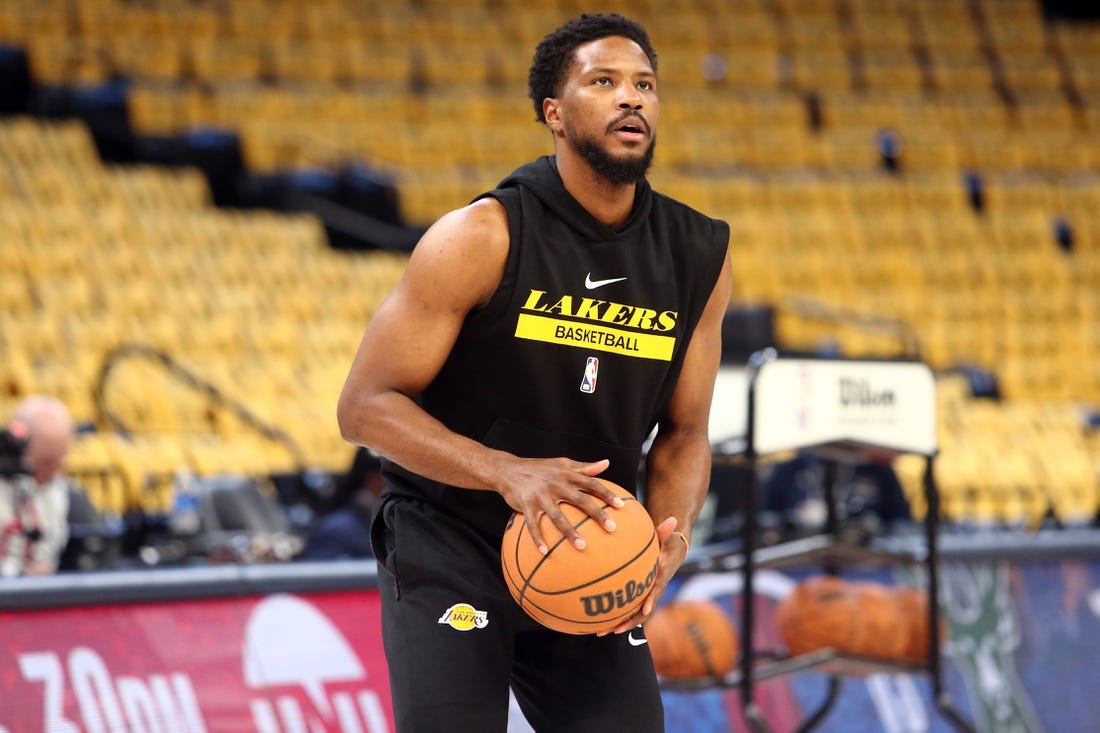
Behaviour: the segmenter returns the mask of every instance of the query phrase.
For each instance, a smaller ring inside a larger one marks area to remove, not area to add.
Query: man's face
[[[61,471],[64,459],[72,443],[72,436],[66,432],[54,431],[33,434],[24,451],[24,461],[28,470],[38,484],[45,485],[55,478]]]
[[[548,123],[556,134],[560,134],[586,160],[596,173],[614,184],[630,184],[642,178],[652,162],[656,138],[655,133],[659,110],[655,74],[644,51],[634,42],[618,35],[586,43],[576,49],[574,63],[564,84],[554,114],[548,116]]]

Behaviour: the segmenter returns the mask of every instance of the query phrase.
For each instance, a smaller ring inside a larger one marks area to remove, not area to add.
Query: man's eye
[[[645,90],[651,90],[653,87],[652,83],[647,81],[643,81],[638,84],[638,88]]]
[[[611,80],[605,76],[600,78],[596,79],[594,83],[598,85],[605,86],[610,84]]]

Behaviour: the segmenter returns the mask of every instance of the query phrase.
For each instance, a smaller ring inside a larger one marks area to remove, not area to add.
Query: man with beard
[[[528,79],[536,116],[552,133],[555,153],[523,166],[474,203],[445,215],[428,230],[412,254],[405,274],[366,328],[340,398],[337,414],[344,438],[381,454],[387,485],[370,531],[379,569],[384,638],[397,728],[401,731],[504,731],[510,686],[530,724],[538,731],[663,731],[663,707],[642,627],[687,553],[688,539],[708,486],[711,455],[707,426],[720,353],[720,329],[731,289],[727,225],[653,191],[644,177],[653,159],[658,112],[657,59],[644,27],[615,13],[581,15],[552,32],[538,44]],[[500,570],[500,541],[512,511],[524,513],[532,539],[543,553],[548,547],[537,522],[544,515],[582,552],[586,532],[613,532],[617,501],[596,475],[639,493],[656,527],[661,550],[656,579],[640,612],[606,635],[568,636],[539,626],[512,600]],[[560,503],[576,505],[594,520],[578,531],[562,516]],[[643,460],[643,446],[656,426],[656,434]]]

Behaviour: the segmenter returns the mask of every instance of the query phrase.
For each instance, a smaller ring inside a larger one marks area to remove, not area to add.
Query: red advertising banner
[[[382,645],[377,592],[360,591],[290,594],[7,612],[0,612],[0,733],[203,733],[247,731],[262,733],[387,733],[393,729],[388,680]]]

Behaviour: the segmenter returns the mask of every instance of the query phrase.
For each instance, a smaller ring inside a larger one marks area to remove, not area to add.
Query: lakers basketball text
[[[589,297],[565,295],[556,298],[548,296],[546,291],[531,289],[518,317],[515,333],[516,337],[571,346],[590,348],[630,356],[667,361],[671,360],[675,344],[675,337],[666,334],[674,330],[678,319],[677,311],[664,311]]]
[[[567,326],[563,324],[556,325],[554,334],[557,341],[574,341],[582,344],[605,345],[617,350],[629,351],[638,352],[638,339],[604,330]]]
[[[589,596],[583,596],[579,599],[583,605],[585,614],[590,617],[594,617],[604,615],[616,609],[627,608],[646,593],[654,581],[657,573],[656,563],[642,581],[630,580],[621,588]]]

